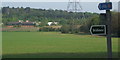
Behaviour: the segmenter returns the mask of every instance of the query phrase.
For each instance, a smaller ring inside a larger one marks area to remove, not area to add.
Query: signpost
[[[106,17],[106,13],[100,13],[100,17],[99,15],[100,20],[100,24],[106,25],[107,22]]]
[[[100,11],[101,10],[108,10],[112,9],[112,3],[111,2],[107,2],[105,3],[100,3],[98,7]]]
[[[106,26],[104,25],[93,25],[92,27],[91,25],[90,32],[93,36],[94,35],[106,35]]]
[[[108,58],[112,58],[112,43],[111,39],[112,41],[111,36],[111,14],[110,9],[108,10],[106,10],[106,14],[107,22],[107,29],[108,27],[107,32],[107,48]],[[109,3],[110,1],[111,0],[106,0],[106,3]]]
[[[101,26],[100,25],[94,26],[96,25],[92,26],[91,27],[90,32],[92,33],[90,34],[97,35],[105,35],[106,33],[107,39],[107,48],[108,58],[112,58],[112,43],[111,39],[112,41],[111,36],[111,14],[110,9],[112,9],[112,2],[111,4],[110,0],[106,0],[106,2],[104,3],[100,3],[98,7],[100,11],[101,10],[106,10],[106,16],[107,22],[107,26],[104,26],[105,25]],[[106,32],[106,28],[107,27],[107,35]]]

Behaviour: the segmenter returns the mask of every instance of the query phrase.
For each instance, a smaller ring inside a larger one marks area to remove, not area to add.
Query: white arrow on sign
[[[106,25],[93,25],[92,27],[91,25],[90,32],[93,36],[94,35],[106,35]]]

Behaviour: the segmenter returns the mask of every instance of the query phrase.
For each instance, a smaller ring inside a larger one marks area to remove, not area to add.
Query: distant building
[[[35,27],[35,26],[34,22],[22,22],[21,25],[21,27]]]
[[[52,23],[53,22],[48,22],[49,27]]]
[[[35,23],[34,22],[30,22],[28,21],[24,22],[18,21],[20,22],[9,22],[6,24],[8,28],[9,27],[35,27]]]
[[[4,25],[2,24],[4,23],[0,23],[0,26]]]
[[[12,27],[20,25],[20,22],[9,22],[5,25],[7,25],[7,27]]]
[[[22,23],[23,21],[24,20],[20,20],[18,21]]]
[[[54,25],[58,25],[58,22],[48,22],[48,24],[49,26]]]
[[[34,22],[36,26],[39,26],[41,23],[42,22]]]

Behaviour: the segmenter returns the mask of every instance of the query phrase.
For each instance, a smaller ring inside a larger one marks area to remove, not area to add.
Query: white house
[[[51,26],[53,24],[57,25],[59,23],[57,22],[48,22],[48,25]]]
[[[53,22],[48,22],[49,27],[52,23]]]
[[[0,26],[4,25],[2,24],[4,23],[0,23]]]

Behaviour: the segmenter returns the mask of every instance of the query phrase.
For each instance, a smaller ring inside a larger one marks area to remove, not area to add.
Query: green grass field
[[[3,58],[103,58],[107,57],[106,39],[105,37],[97,36],[87,35],[81,34],[83,35],[67,34],[62,34],[58,32],[3,32]],[[112,38],[113,48],[113,56],[114,58],[117,57],[118,47],[118,38]]]

